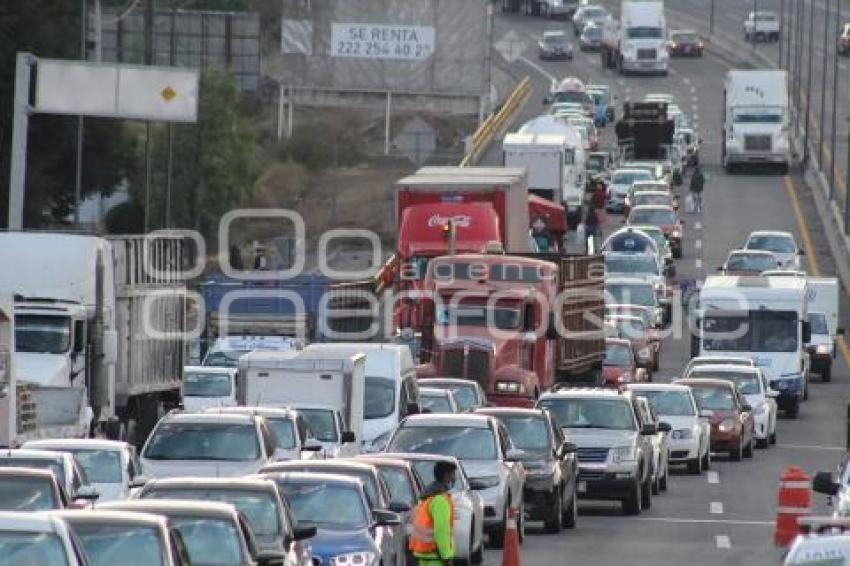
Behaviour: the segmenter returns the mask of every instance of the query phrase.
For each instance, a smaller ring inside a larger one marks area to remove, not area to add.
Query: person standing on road
[[[453,503],[449,493],[455,481],[456,467],[452,462],[440,461],[434,465],[434,482],[428,486],[420,496],[420,500],[413,511],[411,519],[412,527],[410,536],[409,547],[417,561],[417,566],[443,566],[453,564],[454,554],[453,532],[454,516]]]
[[[705,178],[700,166],[698,164],[694,170],[690,182],[689,192],[693,200],[693,213],[701,213],[703,209],[702,196],[705,180]]]

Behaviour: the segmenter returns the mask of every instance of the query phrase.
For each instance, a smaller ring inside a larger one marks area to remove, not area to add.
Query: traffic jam
[[[756,227],[704,279],[683,276],[696,225],[712,213],[702,197],[717,181],[701,168],[702,138],[683,101],[662,90],[630,99],[616,82],[589,82],[568,72],[576,53],[598,53],[602,67],[620,74],[667,74],[670,57],[702,57],[705,45],[695,30],[667,30],[663,2],[625,1],[618,22],[604,6],[582,5],[565,21],[542,32],[537,49],[540,62],[562,62],[567,72],[551,84],[543,113],[511,128],[499,139],[502,166],[424,167],[394,182],[396,246],[370,278],[354,283],[233,267],[187,281],[190,250],[183,235],[96,236],[38,232],[0,232],[0,259],[13,268],[0,273],[0,562],[9,566],[317,566],[521,563],[522,548],[538,537],[581,538],[585,510],[601,508],[632,518],[643,515],[690,477],[708,477],[717,462],[744,462],[775,452],[781,423],[805,416],[810,389],[831,381],[840,338],[838,278],[808,274],[805,250],[792,232]],[[730,173],[769,166],[784,172],[789,166],[787,78],[782,70],[730,70],[724,80],[723,168]],[[842,564],[849,553],[850,468],[846,461],[837,474],[790,472],[781,478],[776,542],[788,548],[784,564]],[[445,557],[434,525],[423,541],[418,517],[447,463],[456,471],[449,486],[451,555]],[[801,517],[812,506],[810,488],[832,499],[836,517]],[[671,373],[663,362],[674,339],[687,343],[688,360]],[[775,40],[753,20],[746,39]],[[521,10],[526,2],[503,0],[503,11]],[[776,98],[769,104],[751,100],[756,90]],[[382,333],[369,332],[381,318],[391,322]],[[204,339],[187,339],[193,323]]]

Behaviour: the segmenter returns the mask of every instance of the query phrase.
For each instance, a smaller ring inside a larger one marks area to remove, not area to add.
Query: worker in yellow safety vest
[[[449,492],[454,485],[456,474],[456,465],[448,461],[438,461],[433,468],[435,481],[424,490],[412,514],[409,547],[416,559],[418,566],[440,566],[453,564],[454,555],[453,528],[454,512],[453,503]]]

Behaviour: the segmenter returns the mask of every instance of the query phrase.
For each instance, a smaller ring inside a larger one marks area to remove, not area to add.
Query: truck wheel
[[[750,441],[744,449],[743,452],[744,457],[749,459],[753,457],[754,453],[754,451],[753,440],[751,439]]]
[[[641,501],[642,489],[641,484],[636,482],[627,498],[623,499],[621,503],[624,515],[633,516],[639,515],[643,506]]]
[[[737,448],[730,450],[730,461],[741,461],[743,457],[743,439],[741,439],[741,442]]]
[[[702,466],[703,470],[709,470],[710,468],[711,457],[710,450],[707,450],[705,455],[702,458]]]
[[[563,493],[561,489],[556,489],[552,496],[552,504],[549,510],[548,516],[544,522],[544,528],[547,533],[554,534],[560,533],[563,529],[563,518],[564,510]]]
[[[826,383],[831,381],[831,362],[827,362],[827,364],[824,368],[821,373],[822,382]]]

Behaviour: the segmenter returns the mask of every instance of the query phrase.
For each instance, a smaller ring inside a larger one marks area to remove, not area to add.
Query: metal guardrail
[[[469,151],[460,162],[461,167],[475,165],[480,157],[487,149],[495,137],[497,137],[518,111],[526,102],[531,95],[532,87],[530,78],[526,76],[517,85],[498,111],[490,115],[479,127],[472,136],[472,143]]]

